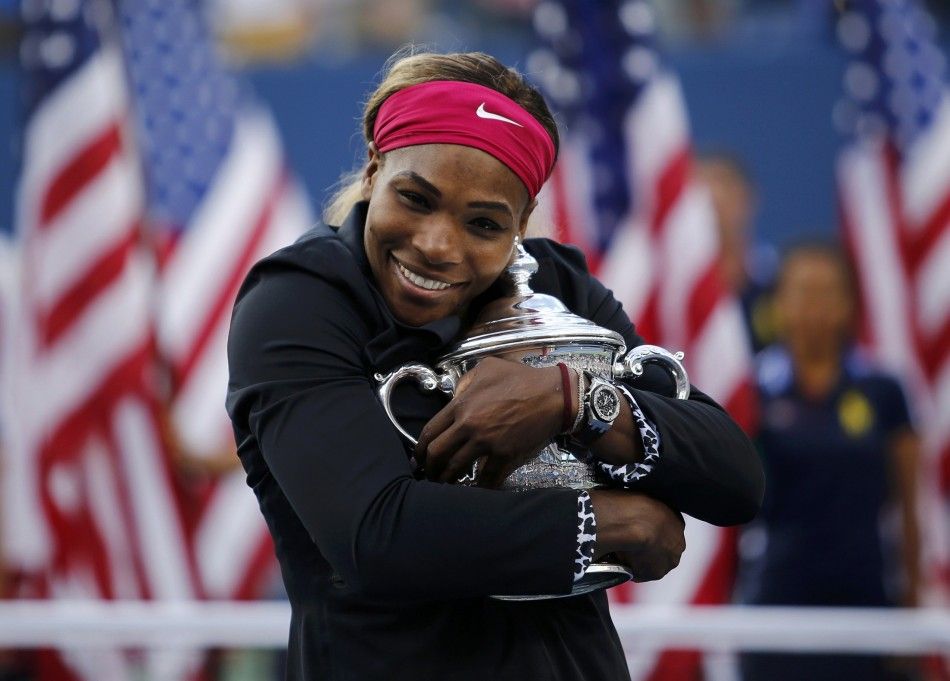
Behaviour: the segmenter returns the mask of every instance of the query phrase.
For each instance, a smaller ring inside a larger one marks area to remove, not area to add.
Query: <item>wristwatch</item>
[[[611,428],[621,409],[621,398],[618,390],[610,382],[584,371],[584,376],[588,387],[581,406],[583,413],[579,426],[571,434],[571,439],[575,441],[587,449]]]

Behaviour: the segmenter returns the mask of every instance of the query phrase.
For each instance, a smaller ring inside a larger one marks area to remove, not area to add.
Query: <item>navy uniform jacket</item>
[[[762,511],[755,524],[746,531],[742,584],[743,598],[750,603],[773,605],[884,606],[892,603],[886,588],[886,563],[881,531],[882,515],[891,497],[890,450],[895,435],[911,425],[901,385],[852,351],[844,356],[840,379],[825,398],[808,400],[796,387],[791,357],[783,347],[776,344],[759,355],[757,373],[762,419],[758,440],[769,484]]]
[[[577,540],[577,493],[567,489],[508,492],[434,483],[413,478],[405,445],[376,400],[374,372],[386,372],[408,361],[432,362],[457,337],[464,321],[454,316],[417,328],[395,321],[374,285],[362,244],[366,204],[359,204],[336,234],[316,230],[256,265],[241,288],[233,315],[229,344],[230,381],[227,401],[241,460],[271,532],[292,608],[288,678],[296,680],[603,680],[628,678],[624,655],[608,613],[605,593],[526,604],[489,599],[488,594],[565,593],[571,589]],[[764,481],[757,456],[744,434],[716,404],[697,390],[687,402],[670,398],[670,381],[660,369],[630,387],[642,410],[658,427],[662,443],[660,460],[635,487],[682,511],[719,525],[749,521],[760,504]],[[528,239],[524,245],[540,262],[533,289],[559,297],[575,312],[622,334],[629,348],[642,343],[618,302],[588,273],[580,252],[543,239]],[[410,430],[418,431],[444,402],[407,385],[393,398],[397,414]]]

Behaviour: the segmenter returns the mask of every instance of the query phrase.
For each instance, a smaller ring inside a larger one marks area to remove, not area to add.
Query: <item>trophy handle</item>
[[[687,399],[690,394],[690,386],[687,373],[681,361],[684,357],[684,352],[672,353],[661,347],[653,345],[641,345],[630,350],[623,359],[614,364],[613,372],[615,378],[622,378],[642,375],[645,364],[650,363],[660,364],[668,371],[675,382],[677,399]]]
[[[416,364],[405,365],[386,375],[375,373],[374,378],[379,382],[378,395],[386,414],[400,433],[415,446],[417,442],[401,425],[397,420],[392,410],[390,402],[392,391],[396,385],[406,378],[412,378],[425,391],[432,391],[437,389],[453,397],[456,387],[456,379],[451,372],[440,375],[427,366]]]

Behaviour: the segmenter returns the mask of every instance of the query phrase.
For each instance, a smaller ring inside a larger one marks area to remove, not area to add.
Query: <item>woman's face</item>
[[[782,333],[787,343],[810,355],[838,352],[851,334],[854,315],[854,302],[846,273],[840,262],[830,255],[805,251],[791,256],[783,268],[776,292],[776,310]]]
[[[473,148],[447,144],[430,144],[395,149],[380,157],[373,149],[363,179],[363,198],[369,201],[364,238],[365,251],[377,283],[394,316],[405,324],[419,326],[466,310],[469,303],[492,284],[508,264],[516,236],[523,236],[533,204],[524,185],[510,169],[489,154]]]

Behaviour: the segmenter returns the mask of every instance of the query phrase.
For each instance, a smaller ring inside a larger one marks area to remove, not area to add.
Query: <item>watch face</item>
[[[591,407],[594,414],[599,420],[612,423],[619,414],[620,408],[620,401],[616,390],[610,385],[605,383],[595,387],[591,395]]]

